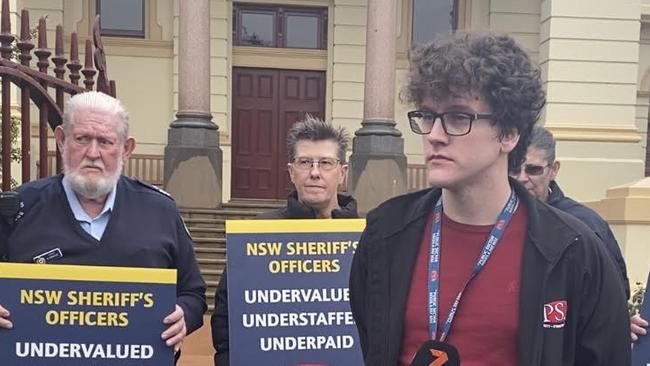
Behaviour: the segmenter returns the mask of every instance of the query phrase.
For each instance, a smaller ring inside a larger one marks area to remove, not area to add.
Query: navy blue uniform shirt
[[[188,333],[200,327],[207,307],[205,299],[206,285],[200,273],[194,253],[192,241],[183,223],[173,199],[157,189],[144,183],[122,176],[118,181],[114,206],[108,223],[101,240],[97,240],[82,228],[75,218],[66,198],[62,184],[62,174],[25,184],[17,189],[22,206],[13,220],[5,220],[0,227],[0,259],[12,262],[33,262],[34,257],[57,248],[61,250],[62,256],[49,262],[53,264],[64,264],[164,268],[177,268],[177,304],[183,309]]]

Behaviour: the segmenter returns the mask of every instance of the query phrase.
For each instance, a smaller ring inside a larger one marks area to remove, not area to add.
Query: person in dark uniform
[[[542,126],[535,126],[532,131],[530,144],[527,150],[524,162],[518,167],[514,167],[509,174],[516,179],[533,195],[538,199],[579,219],[589,227],[600,239],[611,256],[619,271],[627,299],[630,295],[630,289],[626,266],[620,247],[607,222],[596,212],[565,195],[555,180],[560,168],[560,162],[556,160],[555,141],[553,134]]]
[[[355,198],[337,193],[338,186],[344,182],[347,174],[346,152],[348,137],[344,128],[334,128],[330,123],[308,116],[305,120],[294,124],[288,134],[287,143],[289,175],[296,190],[289,194],[286,206],[260,214],[257,218],[262,219],[307,219],[330,218],[334,219],[358,217]],[[229,345],[227,275],[225,270],[215,293],[215,309],[211,318],[213,344],[216,351],[214,358],[215,366],[229,366]]]
[[[168,194],[154,187],[121,175],[123,164],[135,148],[135,139],[129,136],[129,115],[118,100],[98,92],[87,92],[73,96],[67,103],[62,124],[55,129],[56,142],[63,156],[64,174],[27,183],[16,189],[21,202],[18,214],[0,226],[0,259],[11,262],[44,262],[55,264],[97,265],[177,269],[177,304],[174,311],[162,320],[168,327],[161,335],[167,345],[178,351],[186,335],[202,326],[202,317],[207,308],[205,298],[206,285],[201,276],[194,254],[192,242],[173,200]],[[9,310],[0,306],[0,328],[13,328]]]

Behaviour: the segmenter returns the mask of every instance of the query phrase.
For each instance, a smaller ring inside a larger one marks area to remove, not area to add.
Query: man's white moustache
[[[83,167],[99,168],[103,169],[104,167],[104,165],[100,163],[99,164],[95,163],[87,163],[83,164]]]

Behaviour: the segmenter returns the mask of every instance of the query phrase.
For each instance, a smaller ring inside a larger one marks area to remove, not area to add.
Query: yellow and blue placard
[[[161,320],[174,310],[176,298],[176,270],[164,269],[0,263],[0,304],[10,311],[13,329],[0,329],[0,352],[3,366],[29,365],[34,366],[59,365],[73,366],[98,365],[106,366],[119,365],[174,365],[173,350],[165,345],[160,336],[166,327]]]
[[[305,365],[334,366],[355,366],[363,364],[357,332],[350,309],[348,284],[351,262],[365,223],[363,219],[319,220],[247,220],[226,222],[230,356],[230,362],[234,365],[253,365],[257,364],[291,366]]]

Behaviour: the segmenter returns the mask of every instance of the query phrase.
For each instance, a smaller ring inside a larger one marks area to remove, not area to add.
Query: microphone
[[[460,357],[458,351],[452,345],[437,341],[429,340],[422,345],[416,354],[410,366],[460,366]]]

